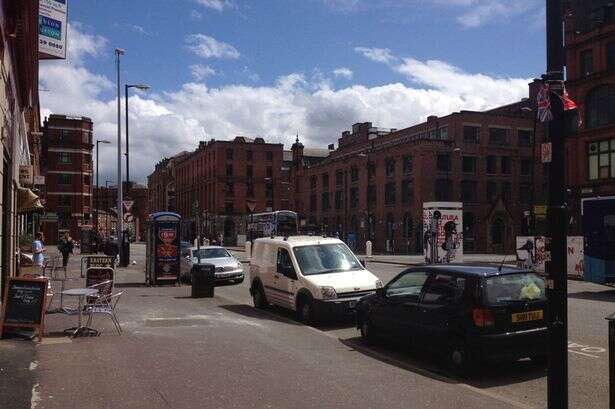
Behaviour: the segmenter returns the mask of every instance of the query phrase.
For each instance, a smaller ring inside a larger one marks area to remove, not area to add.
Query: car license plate
[[[357,301],[355,300],[351,301],[348,302],[348,307],[351,308],[355,308],[357,303]]]
[[[534,321],[543,319],[543,310],[534,310],[536,311],[531,311],[520,313],[518,313],[512,314],[512,319],[510,320],[514,323],[525,322],[530,321]]]

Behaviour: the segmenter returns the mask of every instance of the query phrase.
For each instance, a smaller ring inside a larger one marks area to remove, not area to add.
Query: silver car
[[[221,286],[239,284],[244,281],[244,274],[241,262],[226,249],[220,246],[203,246],[199,248],[193,247],[189,249],[189,255],[184,256],[188,266],[186,273],[188,282],[190,279],[190,273],[192,266],[198,263],[205,263],[215,265],[215,286]]]

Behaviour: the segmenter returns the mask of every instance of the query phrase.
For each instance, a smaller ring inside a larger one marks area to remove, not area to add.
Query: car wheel
[[[454,373],[463,376],[471,375],[475,368],[475,363],[472,354],[467,345],[466,342],[460,339],[455,339],[451,344],[448,353],[449,364]]]
[[[314,314],[311,300],[304,298],[298,303],[297,313],[298,319],[302,322],[309,324],[314,323]]]
[[[374,327],[368,319],[364,319],[361,323],[360,328],[360,333],[363,340],[365,342],[368,344],[372,344],[374,343],[376,339],[376,335],[374,331]]]
[[[254,285],[254,286],[252,294],[253,299],[253,303],[256,308],[262,309],[267,308],[268,304],[262,285],[258,283]]]

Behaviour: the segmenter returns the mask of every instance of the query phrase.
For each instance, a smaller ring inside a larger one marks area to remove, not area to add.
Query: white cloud
[[[199,57],[206,58],[223,58],[236,59],[240,57],[240,54],[238,50],[230,44],[217,40],[212,37],[202,34],[193,34],[186,37],[187,48]]]
[[[480,110],[515,101],[527,95],[527,80],[496,78],[487,75],[468,73],[441,61],[398,60],[389,66],[409,79],[407,84],[401,82],[370,87],[359,85],[336,89],[318,72],[308,77],[295,73],[280,77],[268,86],[232,85],[210,88],[204,83],[190,82],[178,89],[155,95],[141,93],[130,96],[131,175],[142,182],[162,157],[172,155],[182,150],[194,150],[199,141],[211,138],[230,139],[237,135],[262,136],[269,140],[291,144],[298,129],[303,143],[310,147],[322,147],[335,141],[343,130],[357,122],[371,121],[377,126],[403,128],[424,121],[429,114],[444,115],[461,109]],[[101,180],[114,179],[116,166],[116,101],[102,91],[113,91],[113,83],[106,77],[93,74],[84,66],[83,59],[88,56],[111,54],[110,50],[91,45],[100,43],[91,39],[98,37],[88,35],[79,30],[72,30],[72,58],[64,62],[41,62],[41,87],[52,91],[41,93],[42,113],[65,113],[89,116],[93,119],[96,138],[112,140],[114,145],[100,146]]]
[[[136,25],[132,24],[133,25],[129,25],[130,29],[133,31],[146,36],[152,36],[153,34],[140,25]]]
[[[359,47],[355,47],[355,51],[361,54],[372,61],[384,63],[390,63],[396,60],[396,57],[392,55],[391,50],[387,48],[375,48]]]
[[[350,11],[360,4],[361,0],[323,0],[324,4],[329,7],[335,10],[346,11]]]
[[[203,16],[202,13],[201,13],[196,10],[192,10],[190,14],[190,18],[193,20],[198,20],[202,19]]]
[[[335,77],[341,77],[347,79],[352,79],[353,75],[353,71],[350,69],[346,67],[341,67],[334,70],[333,73]]]
[[[234,8],[235,4],[232,2],[228,0],[195,0],[197,3],[205,7],[213,9],[218,11],[222,11],[226,8]]]
[[[200,81],[208,77],[216,74],[215,70],[209,66],[205,66],[200,64],[193,64],[195,65],[190,65],[189,67],[191,74],[196,80]]]

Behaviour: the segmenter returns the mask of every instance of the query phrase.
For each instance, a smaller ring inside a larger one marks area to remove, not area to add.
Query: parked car
[[[250,290],[255,307],[264,308],[271,303],[297,312],[298,318],[308,323],[321,318],[344,315],[353,315],[356,304],[361,297],[374,292],[382,283],[379,279],[365,268],[349,248],[340,239],[309,236],[292,236],[294,237],[261,238],[255,240],[250,265]]]
[[[217,246],[203,246],[198,249],[195,247],[190,248],[188,253],[184,258],[188,268],[182,270],[183,277],[186,281],[190,281],[190,273],[193,265],[200,263],[207,263],[215,265],[215,275],[216,279],[215,286],[221,286],[239,284],[243,282],[245,276],[241,262],[231,254],[228,250],[223,247]]]
[[[546,300],[544,279],[530,271],[507,267],[459,265],[415,266],[402,272],[374,294],[360,300],[357,306],[357,326],[363,338],[370,342],[382,335],[397,337],[419,348],[429,349],[444,354],[452,367],[460,373],[471,369],[482,360],[496,361],[515,360],[528,357],[542,363],[546,362],[547,348],[547,330],[545,322]]]

